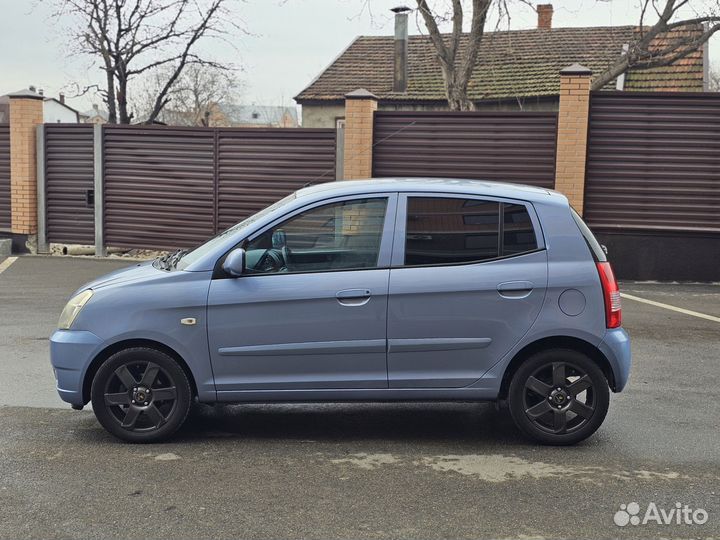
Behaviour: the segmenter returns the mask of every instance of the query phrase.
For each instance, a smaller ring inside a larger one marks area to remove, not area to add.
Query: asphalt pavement
[[[633,341],[634,365],[629,387],[613,397],[608,418],[595,436],[573,448],[538,447],[519,436],[507,412],[488,404],[462,403],[257,405],[195,407],[187,424],[170,444],[134,445],[118,443],[98,426],[90,411],[69,411],[55,395],[46,344],[66,297],[83,282],[128,262],[62,258],[24,257],[0,274],[0,434],[0,538],[520,538],[719,538],[720,529],[720,323],[626,299],[622,314]],[[720,317],[720,286],[625,283],[621,287],[627,294]],[[616,526],[614,518],[644,517],[652,502],[667,515],[678,504],[708,513],[705,524],[656,523]]]

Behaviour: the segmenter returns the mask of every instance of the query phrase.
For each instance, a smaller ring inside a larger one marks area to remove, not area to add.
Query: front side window
[[[536,236],[529,213],[524,205],[474,199],[431,197],[409,197],[407,205],[405,256],[405,266],[414,266],[469,263],[515,255],[537,249]]]
[[[258,274],[331,271],[336,270],[368,269],[377,267],[387,202],[387,198],[373,198],[340,202],[317,207],[297,215],[267,230],[246,245],[246,269],[249,274]]]

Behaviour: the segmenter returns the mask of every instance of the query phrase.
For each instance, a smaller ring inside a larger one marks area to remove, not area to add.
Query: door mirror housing
[[[241,248],[238,248],[231,251],[227,256],[222,265],[223,270],[232,277],[238,277],[242,275],[245,269],[245,250]]]

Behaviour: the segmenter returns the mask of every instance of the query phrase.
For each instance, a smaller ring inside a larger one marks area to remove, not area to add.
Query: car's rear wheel
[[[553,349],[539,352],[526,359],[512,377],[508,393],[508,402],[512,418],[522,432],[541,443],[555,445],[569,445],[584,440],[595,432],[602,423],[607,413],[609,404],[609,390],[606,378],[599,366],[590,358],[578,351],[565,349]]]
[[[187,375],[175,360],[161,351],[149,348],[130,348],[116,353],[100,366],[92,382],[91,396],[94,413],[102,426],[110,433],[123,440],[137,443],[156,442],[171,436],[185,421],[190,407],[192,395]]]

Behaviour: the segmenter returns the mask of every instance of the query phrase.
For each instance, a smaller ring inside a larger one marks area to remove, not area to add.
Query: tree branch
[[[603,72],[594,79],[591,87],[592,91],[601,89],[622,74],[631,69],[649,69],[671,65],[700,49],[712,36],[720,30],[720,24],[715,24],[697,34],[699,25],[720,21],[720,16],[710,11],[691,18],[674,20],[680,9],[689,5],[689,0],[666,0],[661,10],[658,5],[658,0],[643,0],[640,11],[638,37],[630,43],[626,54],[620,56]],[[654,25],[647,27],[644,23],[651,6],[658,18]],[[680,35],[683,28],[694,31],[695,35],[685,36]]]

